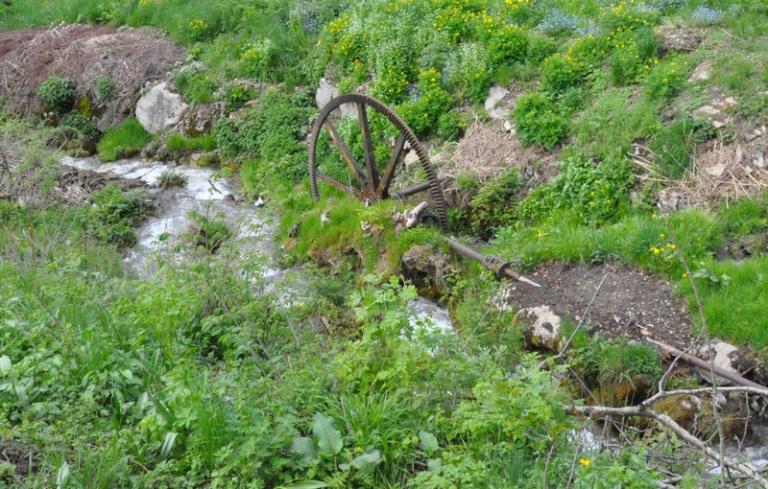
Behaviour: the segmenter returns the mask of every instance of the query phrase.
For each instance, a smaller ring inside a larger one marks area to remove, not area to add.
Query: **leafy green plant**
[[[683,87],[688,76],[687,62],[676,59],[671,59],[657,64],[652,68],[645,81],[645,95],[654,100],[666,100],[677,94]]]
[[[158,187],[165,189],[176,187],[181,187],[186,186],[188,179],[185,174],[170,170],[166,170],[159,175],[158,182]]]
[[[219,215],[212,217],[207,216],[195,211],[189,213],[193,221],[193,225],[192,234],[195,245],[206,249],[211,253],[215,253],[226,240],[230,239],[233,235],[232,231],[224,220],[223,215]]]
[[[93,92],[97,101],[104,103],[111,101],[114,98],[116,89],[114,81],[110,75],[100,75],[93,79]]]
[[[556,92],[560,92],[579,83],[585,74],[585,67],[569,54],[561,55],[556,54],[545,59],[541,66],[541,70],[542,88],[547,91]]]
[[[152,137],[141,125],[135,118],[129,118],[120,126],[107,130],[98,145],[98,154],[100,159],[105,162],[112,161],[137,155],[145,145],[151,141]]]
[[[79,113],[73,112],[63,117],[59,125],[62,127],[71,128],[77,131],[77,133],[84,137],[88,138],[95,141],[100,137],[100,132],[97,127],[95,122]]]
[[[473,234],[486,239],[492,237],[496,230],[504,226],[510,225],[517,217],[516,207],[514,200],[521,186],[520,178],[517,170],[508,170],[486,184],[473,196],[466,210],[466,217]]]
[[[76,96],[76,83],[71,79],[52,75],[42,82],[37,89],[37,94],[43,104],[47,109],[55,111],[59,113],[64,113],[70,110],[74,104]]]
[[[524,145],[540,144],[547,148],[552,148],[565,138],[568,132],[569,125],[568,120],[558,114],[556,106],[544,93],[532,92],[519,98],[514,111],[517,133]]]
[[[134,245],[137,239],[134,228],[144,217],[149,208],[144,199],[140,194],[133,192],[124,192],[114,184],[110,184],[101,191],[94,194],[92,198],[93,204],[88,213],[88,230],[91,235],[100,240],[114,244],[121,248],[126,248]]]
[[[528,37],[525,31],[518,27],[510,25],[503,25],[491,32],[487,41],[487,46],[488,60],[492,66],[496,66],[523,61],[527,54],[529,42]]]
[[[224,95],[225,109],[231,112],[239,109],[247,102],[253,99],[257,95],[254,91],[244,85],[238,84],[233,84],[227,88]]]
[[[451,96],[442,86],[440,82],[440,74],[434,69],[422,71],[419,76],[419,94],[417,99],[406,103],[400,107],[401,115],[415,132],[420,135],[424,135],[436,130],[439,121],[442,116],[449,112],[453,104]]]
[[[598,164],[583,156],[573,155],[563,160],[560,174],[549,184],[536,188],[523,202],[520,207],[520,215],[526,219],[539,220],[545,218],[560,210],[574,213],[582,222],[597,224],[608,222],[622,215],[628,207],[628,195],[633,179],[629,164],[623,159],[608,160]]]

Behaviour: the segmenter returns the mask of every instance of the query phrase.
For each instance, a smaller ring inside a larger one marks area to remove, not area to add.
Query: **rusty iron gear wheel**
[[[318,180],[362,200],[372,201],[394,197],[403,199],[424,192],[428,192],[430,207],[433,211],[441,228],[447,228],[447,207],[442,187],[424,149],[412,130],[393,110],[376,98],[361,94],[347,94],[335,98],[323,107],[313,125],[309,146],[309,170],[311,191],[314,198],[319,199]],[[376,163],[368,119],[368,108],[384,116],[400,132],[384,171],[380,176]],[[357,118],[360,125],[364,150],[365,165],[361,166],[340,136],[330,117],[332,113],[345,104],[353,104],[357,110]],[[317,148],[318,140],[323,129],[328,132],[345,162],[352,177],[351,184],[345,184],[324,173],[317,166]],[[403,159],[406,141],[416,154],[426,176],[426,182],[395,192],[390,192],[390,187]]]

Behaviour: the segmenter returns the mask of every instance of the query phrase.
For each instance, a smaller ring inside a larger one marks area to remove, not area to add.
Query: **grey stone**
[[[505,97],[509,94],[508,90],[498,85],[494,85],[489,89],[489,94],[484,103],[484,107],[491,119],[498,120],[504,120],[508,117],[509,107],[502,103]]]
[[[152,134],[156,134],[164,131],[172,127],[178,123],[188,106],[182,99],[180,95],[175,93],[170,90],[166,82],[162,82],[152,88],[137,101],[136,108],[136,118],[145,129]]]
[[[561,318],[547,304],[542,306],[524,309],[523,312],[530,318],[534,320],[533,324],[528,330],[524,332],[524,337],[527,347],[533,349],[542,349],[558,353],[562,346]]]

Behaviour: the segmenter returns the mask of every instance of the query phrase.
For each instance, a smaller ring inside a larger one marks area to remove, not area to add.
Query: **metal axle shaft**
[[[485,255],[453,238],[443,237],[445,241],[454,251],[463,256],[482,263],[484,267],[492,271],[499,278],[504,277],[531,285],[535,287],[541,287],[541,285],[527,278],[513,270],[511,264],[496,256],[490,255]]]

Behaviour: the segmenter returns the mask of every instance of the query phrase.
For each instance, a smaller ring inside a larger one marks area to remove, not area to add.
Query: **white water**
[[[242,262],[255,258],[262,258],[264,265],[261,274],[267,292],[279,291],[278,298],[283,306],[303,301],[307,293],[307,285],[300,274],[294,270],[282,270],[275,264],[279,250],[274,245],[275,223],[267,209],[243,202],[237,203],[233,183],[213,170],[171,165],[159,162],[131,159],[102,164],[97,158],[80,158],[64,157],[60,162],[66,166],[141,182],[150,187],[155,207],[154,211],[137,230],[138,244],[126,253],[125,262],[130,272],[140,277],[148,276],[156,271],[159,256],[179,263],[188,258],[187,247],[179,246],[194,225],[190,212],[225,220],[230,229],[236,230],[234,238]],[[432,332],[447,332],[453,329],[447,310],[430,301],[420,298],[412,302],[412,326],[416,329],[426,329]],[[185,187],[166,189],[158,188],[161,174],[170,171],[183,175],[187,179]]]

